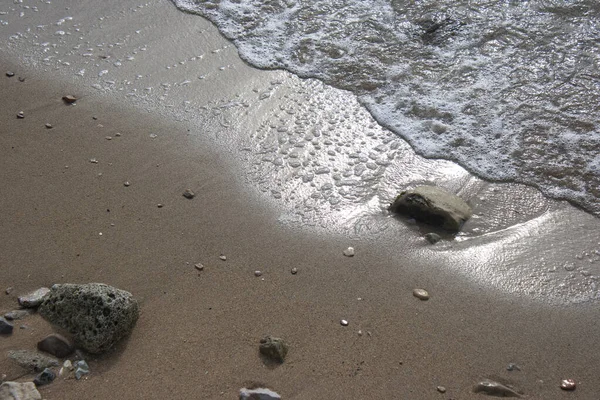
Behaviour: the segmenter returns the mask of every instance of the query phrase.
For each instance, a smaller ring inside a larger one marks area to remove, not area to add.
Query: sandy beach
[[[474,177],[449,162],[423,160],[406,146],[380,179],[377,201],[324,205],[302,190],[301,180],[263,160],[262,128],[283,123],[309,97],[329,96],[348,103],[332,103],[330,113],[359,106],[350,95],[276,71],[261,71],[247,66],[212,24],[197,16],[182,13],[166,0],[140,4],[130,1],[57,1],[50,3],[26,1],[1,5],[0,46],[0,121],[0,210],[0,312],[17,309],[17,296],[54,283],[102,282],[131,292],[140,303],[141,315],[132,335],[103,356],[85,355],[92,372],[82,380],[60,379],[39,388],[44,399],[236,399],[241,387],[256,384],[269,387],[286,399],[487,399],[472,388],[485,378],[508,384],[528,399],[597,399],[600,388],[600,345],[598,341],[598,277],[600,273],[600,220],[567,203],[546,199],[534,189],[514,184],[491,184]],[[437,183],[459,192],[474,208],[475,216],[460,234],[432,246],[422,238],[429,228],[389,216],[382,207],[403,187],[425,182]],[[38,340],[56,330],[36,314],[15,322],[14,334],[0,337],[0,372],[7,380],[32,381],[32,376],[4,356],[10,349],[34,349]],[[258,354],[258,342],[266,334],[284,338],[291,348],[284,364],[266,365]],[[392,135],[358,112],[375,134],[364,146]],[[559,388],[562,379],[575,379],[578,389],[567,393]],[[432,297],[423,302],[412,295],[413,288],[425,288]],[[318,103],[313,112],[314,124],[327,118]],[[75,105],[64,104],[64,95],[76,95]],[[351,245],[357,253],[347,258],[342,252]],[[181,195],[188,188],[196,194],[192,200]]]

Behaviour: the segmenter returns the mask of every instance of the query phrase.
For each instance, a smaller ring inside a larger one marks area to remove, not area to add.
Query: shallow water
[[[381,0],[268,0],[236,1],[173,0],[180,9],[201,14],[215,23],[226,37],[234,41],[243,59],[260,68],[282,68],[304,77],[313,77],[339,88],[352,90],[379,122],[407,140],[418,153],[427,157],[453,160],[480,177],[492,180],[521,182],[535,186],[551,197],[569,200],[598,216],[600,212],[600,45],[596,37],[600,29],[600,3],[591,0],[569,1],[553,0],[523,1],[453,0],[431,1]]]

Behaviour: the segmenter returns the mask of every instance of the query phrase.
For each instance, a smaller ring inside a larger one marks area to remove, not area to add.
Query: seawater
[[[242,58],[253,66],[266,69],[284,69],[303,77],[317,78],[332,86],[352,91],[378,122],[403,138],[420,154],[426,157],[453,160],[478,176],[495,181],[512,181],[533,185],[550,197],[568,200],[600,217],[600,18],[600,3],[595,0],[451,0],[423,1],[393,0],[172,0],[179,9],[204,16],[216,24],[222,33],[235,43]]]

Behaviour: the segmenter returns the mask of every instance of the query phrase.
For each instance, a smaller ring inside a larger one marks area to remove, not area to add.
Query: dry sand
[[[600,386],[600,350],[598,340],[598,306],[592,299],[577,304],[521,295],[528,290],[501,290],[515,284],[496,284],[510,274],[467,280],[465,270],[472,266],[476,275],[488,274],[511,257],[501,250],[515,242],[528,249],[530,261],[562,243],[554,236],[542,244],[530,230],[508,243],[494,236],[494,247],[479,241],[473,252],[434,251],[422,243],[418,229],[404,226],[379,241],[368,235],[334,234],[281,223],[281,210],[260,196],[241,178],[243,166],[232,161],[237,150],[219,148],[211,135],[193,134],[204,129],[198,122],[172,116],[151,104],[148,109],[96,90],[55,70],[16,56],[16,46],[3,48],[0,71],[15,71],[15,77],[1,76],[0,139],[0,210],[0,261],[2,290],[13,286],[13,293],[0,296],[0,311],[16,309],[16,297],[38,287],[61,283],[103,282],[130,291],[140,301],[142,314],[130,338],[102,357],[88,356],[92,374],[80,381],[60,379],[40,389],[44,399],[234,399],[242,386],[257,381],[280,393],[284,399],[485,399],[471,389],[485,377],[510,383],[530,399],[597,399]],[[128,11],[137,4],[120,5],[124,16],[106,22],[107,35],[123,36],[128,24],[137,23],[163,30],[147,32],[149,47],[164,49],[165,64],[178,52],[172,29],[201,26],[203,40],[227,46],[215,30],[197,17],[181,14],[165,1],[155,1],[138,14]],[[257,71],[243,65],[229,47],[206,62],[236,66],[227,78],[215,79],[201,95],[206,103],[227,98],[224,93],[270,81],[278,72]],[[53,328],[36,315],[17,322],[14,334],[0,338],[0,371],[10,379],[31,380],[4,356],[10,349],[30,349]],[[563,203],[552,205],[540,224],[539,234],[563,229],[568,218],[580,225],[564,241],[598,243],[597,220]],[[258,340],[268,333],[283,338],[290,344],[290,353],[282,366],[266,366],[258,355]],[[76,18],[92,20],[103,12],[88,5],[72,11]],[[566,394],[557,387],[563,378],[576,379],[577,391]],[[415,287],[427,288],[432,298],[424,303],[411,295]],[[60,97],[73,92],[80,97],[75,106],[64,105]],[[479,205],[479,214],[491,214],[498,205]],[[357,249],[354,258],[343,257],[342,251],[350,245]],[[152,70],[150,58],[131,67]],[[181,196],[186,187],[197,193],[192,201]],[[156,85],[173,71],[150,77]],[[486,270],[476,266],[478,257],[489,264]],[[55,14],[30,17],[55,21]],[[519,365],[521,371],[507,371],[510,362]],[[204,272],[193,269],[198,261],[205,265]],[[232,136],[245,134],[222,126]],[[118,7],[113,0],[97,7]],[[537,274],[520,272],[534,282]],[[445,395],[436,391],[438,384],[447,388]],[[340,319],[348,319],[349,327],[340,326]],[[2,30],[7,35],[17,21]],[[17,112],[24,111],[25,119],[16,119]],[[464,247],[468,237],[455,245]],[[525,271],[529,263],[519,259]]]

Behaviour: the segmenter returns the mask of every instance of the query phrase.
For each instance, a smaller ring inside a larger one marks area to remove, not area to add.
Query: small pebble
[[[204,269],[204,265],[200,263],[198,263],[194,265],[195,269],[199,271],[203,271]]]
[[[291,273],[292,275],[296,275],[298,273],[298,269],[294,267],[294,268],[291,269]]]
[[[427,233],[426,235],[425,233],[425,238],[429,243],[434,244],[435,244],[441,240],[441,236],[435,233]]]
[[[340,324],[343,326],[348,326],[349,324],[349,322],[347,320],[343,319],[340,322]]]
[[[162,208],[163,206],[164,205],[160,203],[158,204],[157,205],[158,208]]]
[[[14,289],[13,287],[8,287],[5,291],[5,292],[7,295],[11,293]]]
[[[98,163],[97,159],[93,158],[91,160],[90,158],[90,163],[96,164]]]
[[[130,183],[131,182],[128,181],[124,182],[124,186],[127,187],[131,186],[130,185]]]
[[[18,78],[19,82],[24,82],[25,80],[25,78],[24,77],[20,77]]]
[[[228,258],[224,255],[222,253],[219,257],[222,261],[226,261],[227,259]]]
[[[446,388],[443,386],[437,386],[437,388],[436,388],[438,392],[443,393],[447,392],[446,391]]]
[[[513,363],[511,363],[507,366],[507,370],[509,371],[513,371],[514,370],[519,371],[521,370],[519,366]]]
[[[13,77],[15,75],[14,72],[10,71],[7,71],[6,74],[7,77]]]
[[[116,138],[117,137],[120,137],[121,135],[121,133],[117,133],[119,132],[115,133]]]
[[[353,247],[348,247],[347,249],[343,251],[343,254],[348,257],[353,257],[355,255],[355,251]]]
[[[42,372],[35,377],[33,382],[36,386],[40,386],[45,385],[50,383],[56,378],[56,374],[50,369],[49,368],[45,368]]]
[[[62,99],[65,103],[70,104],[76,102],[77,98],[75,96],[71,95],[65,95],[67,96],[63,96]]]
[[[85,375],[89,374],[90,370],[88,364],[84,361],[86,360],[79,360],[74,363],[75,371],[75,377],[78,381],[79,380]]]
[[[193,191],[189,189],[187,189],[183,192],[182,196],[188,199],[193,199],[195,195]]]
[[[17,114],[17,118],[21,119],[25,118],[24,113],[25,112],[21,111]]]
[[[255,273],[253,274],[257,277],[263,276],[262,275],[263,273],[261,271],[257,270],[253,272]]]
[[[572,391],[576,389],[576,382],[572,379],[565,379],[561,381],[560,388],[563,390],[568,391]]]
[[[430,298],[429,294],[426,290],[422,289],[414,289],[413,292],[413,296],[414,296],[421,300],[427,300]]]
[[[112,140],[112,137],[110,136],[106,136],[105,139],[108,140]]]
[[[53,125],[49,123],[46,123],[45,126],[47,129],[52,129],[53,127]]]
[[[0,317],[0,334],[7,335],[11,334],[13,331],[13,325],[4,318],[2,317]]]

